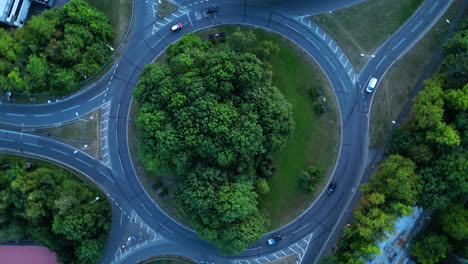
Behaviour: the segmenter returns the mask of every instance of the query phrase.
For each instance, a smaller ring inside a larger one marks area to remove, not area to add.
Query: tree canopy
[[[262,54],[272,54],[278,49],[275,45],[265,44],[249,53],[245,50],[250,45],[233,39],[225,44],[212,45],[193,34],[187,34],[178,42],[169,46],[167,64],[156,63],[145,66],[134,94],[139,106],[135,123],[141,134],[139,149],[139,159],[147,170],[162,173],[172,173],[178,175],[181,180],[178,190],[174,196],[179,212],[191,222],[200,235],[214,242],[224,254],[238,253],[257,240],[266,229],[266,218],[258,211],[256,188],[258,177],[270,174],[265,172],[257,173],[265,170],[265,162],[269,154],[281,148],[294,130],[294,122],[292,118],[292,107],[276,87],[272,86],[271,78],[272,74],[267,62],[260,61]]]
[[[429,234],[427,235],[423,235],[421,239],[419,239],[411,249],[411,253],[417,258],[419,263],[424,264],[432,264],[436,263],[447,256],[452,250],[452,248],[448,242],[448,240],[446,236],[434,234]]]
[[[82,0],[72,0],[60,8],[54,8],[30,19],[24,27],[10,30],[0,29],[0,91],[9,91],[28,94],[32,93],[49,92],[56,94],[64,94],[69,93],[77,89],[80,82],[97,72],[102,64],[109,58],[110,50],[106,45],[112,41],[113,31],[108,18],[103,13],[96,10],[89,4]]]
[[[59,263],[98,263],[110,228],[110,220],[111,210],[105,199],[90,203],[100,194],[86,185],[64,170],[58,169],[45,164],[33,164],[29,168],[23,159],[0,156],[0,242],[25,239],[38,241],[42,245],[57,253]]]

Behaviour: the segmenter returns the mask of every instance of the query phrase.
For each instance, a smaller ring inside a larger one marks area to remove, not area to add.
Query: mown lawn
[[[339,10],[324,14],[310,17],[310,19],[327,32],[340,46],[351,61],[358,72],[368,59],[370,55],[404,23],[414,12],[421,4],[422,0],[367,0],[360,4],[345,9]],[[364,56],[359,55],[364,54]]]
[[[319,194],[331,173],[335,163],[339,141],[339,121],[335,98],[330,89],[328,81],[321,71],[311,59],[307,59],[308,55],[288,41],[277,35],[263,31],[257,30],[255,32],[259,41],[266,39],[276,41],[280,46],[280,51],[273,61],[273,82],[281,91],[286,98],[293,106],[293,117],[296,123],[295,132],[284,147],[273,155],[277,173],[269,181],[271,192],[259,198],[260,208],[265,209],[269,216],[272,230],[296,218],[301,211],[307,208],[315,197]],[[310,164],[326,170],[322,182],[318,184],[314,193],[310,193],[303,191],[299,184],[299,180],[302,173]],[[313,110],[313,101],[310,95],[310,87],[322,86],[325,93],[325,97],[330,107],[330,112],[318,117]]]

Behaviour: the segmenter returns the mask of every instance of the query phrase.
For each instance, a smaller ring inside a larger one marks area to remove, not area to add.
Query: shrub
[[[311,87],[310,90],[310,94],[313,100],[317,99],[318,95],[317,89],[313,87]]]
[[[301,187],[310,192],[314,190],[316,185],[320,179],[324,172],[322,169],[312,166],[306,171],[305,170],[303,174],[301,177]]]
[[[257,192],[261,194],[265,194],[269,192],[270,190],[270,188],[266,179],[262,178],[258,178],[256,185]]]
[[[321,115],[325,112],[325,108],[319,103],[315,103],[313,107],[314,107],[314,110],[316,114]]]

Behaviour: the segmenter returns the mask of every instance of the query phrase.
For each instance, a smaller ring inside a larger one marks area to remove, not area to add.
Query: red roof
[[[30,263],[39,264],[57,264],[56,258],[56,254],[48,250],[48,248],[40,246],[26,246],[22,245],[20,246],[0,246],[0,264],[32,264]]]

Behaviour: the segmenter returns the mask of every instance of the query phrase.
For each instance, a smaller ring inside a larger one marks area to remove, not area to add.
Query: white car
[[[178,23],[176,24],[171,27],[171,31],[174,32],[178,31],[178,30],[182,29],[183,25],[180,23]]]
[[[369,82],[366,88],[366,90],[368,93],[372,93],[376,86],[378,81],[376,78],[372,77]]]

